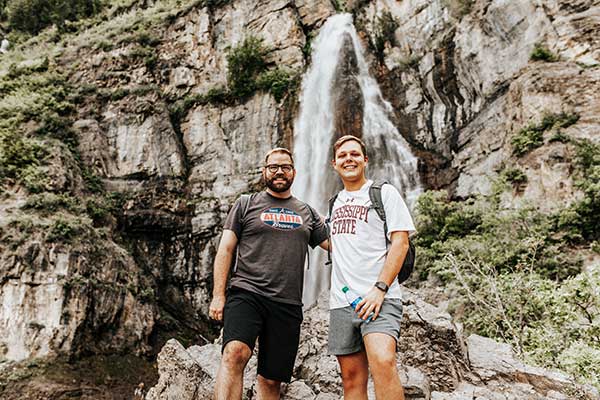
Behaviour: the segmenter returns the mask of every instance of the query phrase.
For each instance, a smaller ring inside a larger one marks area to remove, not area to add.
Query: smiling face
[[[266,185],[272,192],[279,193],[285,193],[290,190],[290,188],[294,180],[296,172],[293,166],[293,162],[289,155],[282,152],[275,152],[270,154],[267,160],[265,167],[263,167],[263,177]]]
[[[341,145],[335,152],[335,158],[332,162],[332,165],[341,178],[346,187],[348,183],[363,184],[366,180],[365,173],[365,169],[368,162],[368,157],[363,152],[360,143],[354,140],[348,140]]]

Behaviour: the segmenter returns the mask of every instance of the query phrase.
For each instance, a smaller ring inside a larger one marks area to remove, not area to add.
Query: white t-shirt
[[[342,190],[337,197],[332,210],[330,221],[333,269],[331,278],[330,309],[345,307],[348,303],[341,288],[347,286],[363,296],[371,289],[378,278],[384,264],[387,252],[387,244],[384,237],[383,222],[372,207],[369,195],[369,189],[373,182],[369,180],[357,191],[350,191]],[[393,231],[407,231],[411,233],[415,231],[415,227],[407,207],[399,193],[392,185],[387,184],[382,186],[382,199],[386,215],[388,230],[388,239]],[[385,298],[401,298],[400,286],[395,278],[385,296]]]

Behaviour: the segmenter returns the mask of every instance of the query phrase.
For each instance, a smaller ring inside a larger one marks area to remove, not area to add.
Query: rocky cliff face
[[[463,197],[475,193],[490,193],[492,180],[506,165],[514,161],[511,155],[510,138],[522,128],[539,123],[545,114],[572,113],[579,115],[579,122],[564,131],[568,136],[592,138],[598,127],[597,111],[598,70],[599,44],[591,38],[590,32],[598,29],[598,5],[591,1],[555,2],[441,1],[371,2],[359,11],[357,19],[374,41],[378,15],[389,13],[397,20],[397,26],[383,39],[385,44],[381,51],[383,65],[375,66],[386,95],[394,106],[399,129],[423,159],[423,178],[429,187],[451,188],[455,195]],[[546,207],[561,207],[573,199],[574,194],[565,165],[557,160],[556,154],[566,151],[564,146],[555,144],[544,147],[527,159],[519,161],[531,183],[521,197],[532,200],[547,198]],[[555,62],[534,61],[531,56],[536,46],[543,46],[557,58]]]
[[[227,88],[227,52],[251,35],[265,40],[268,68],[280,67],[300,75],[310,61],[308,44],[327,17],[337,12],[329,1],[281,0],[275,1],[169,2],[138,2],[109,12],[105,21],[65,36],[56,46],[32,41],[3,56],[0,75],[28,68],[43,59],[52,70],[65,72],[70,89],[78,88],[75,111],[68,116],[78,144],[70,150],[53,139],[44,139],[50,154],[43,166],[47,194],[69,193],[76,199],[90,195],[85,186],[91,174],[104,188],[104,194],[117,193],[120,200],[109,217],[94,218],[66,205],[48,214],[24,205],[32,198],[18,182],[10,182],[4,191],[0,214],[3,239],[0,248],[0,355],[5,362],[59,355],[122,352],[148,353],[174,334],[188,344],[217,333],[206,317],[211,287],[211,269],[221,224],[231,203],[240,193],[260,188],[260,168],[264,152],[277,145],[293,146],[293,122],[298,110],[297,91],[291,90],[281,99],[261,90],[241,100],[214,96]],[[568,144],[544,138],[546,144],[523,157],[514,157],[510,143],[512,135],[549,114],[577,114],[577,122],[561,130],[573,138],[593,138],[599,128],[600,46],[597,37],[600,6],[592,0],[538,1],[379,0],[346,2],[370,56],[371,69],[393,107],[395,124],[420,158],[421,178],[427,188],[447,188],[458,197],[491,192],[492,180],[508,165],[519,165],[528,177],[528,184],[505,201],[541,200],[548,209],[564,206],[577,197],[566,160],[570,150]],[[340,130],[356,131],[361,125],[361,105],[339,91],[337,101],[345,111],[338,116]],[[465,359],[450,360],[451,382],[429,377],[433,390],[456,390],[468,368]],[[552,62],[531,60],[537,44],[557,59]],[[339,84],[354,93],[357,84],[350,79]],[[31,123],[23,129],[32,134],[40,126]],[[351,58],[341,68],[352,71]],[[384,24],[384,15],[391,16],[393,23]]]

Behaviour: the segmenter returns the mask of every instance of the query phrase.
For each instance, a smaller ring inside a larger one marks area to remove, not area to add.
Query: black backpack
[[[382,199],[381,191],[384,184],[390,184],[386,181],[376,182],[372,184],[369,190],[369,195],[371,202],[371,209],[373,207],[384,224],[384,233],[387,243],[389,243],[387,235],[388,231],[386,217]],[[399,283],[402,283],[408,279],[414,268],[415,258],[415,248],[412,242],[409,239],[409,247],[401,269],[397,278]],[[339,192],[329,199],[328,206],[328,220],[331,216],[334,204],[339,194]],[[331,252],[329,249],[328,254],[328,260],[327,264],[331,264]]]

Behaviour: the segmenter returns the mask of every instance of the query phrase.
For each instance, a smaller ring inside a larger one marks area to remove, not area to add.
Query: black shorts
[[[268,298],[243,289],[232,287],[229,291],[224,309],[224,327],[222,352],[228,342],[235,340],[241,341],[253,349],[258,337],[258,363],[257,370],[258,374],[267,379],[284,382],[290,382],[299,343],[300,329],[303,316],[301,305],[292,305],[274,301]]]

